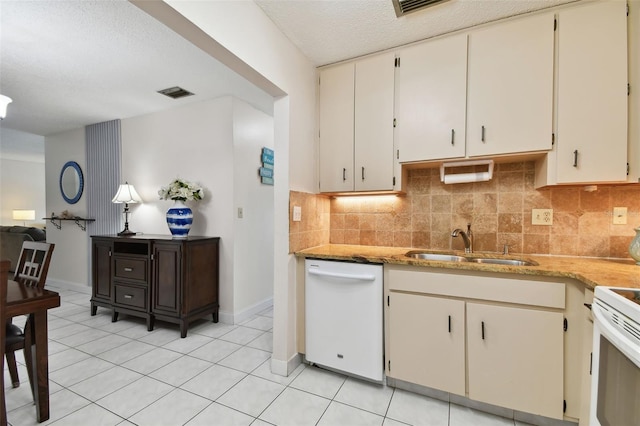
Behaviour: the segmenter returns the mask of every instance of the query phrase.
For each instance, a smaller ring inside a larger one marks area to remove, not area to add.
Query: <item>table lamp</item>
[[[120,185],[116,194],[112,200],[113,203],[125,203],[124,213],[125,217],[125,229],[116,235],[122,236],[126,236],[135,235],[136,233],[129,230],[128,218],[129,214],[129,210],[128,203],[141,203],[142,200],[137,192],[133,186],[126,182]]]
[[[35,210],[13,210],[12,214],[13,220],[22,221],[23,221],[23,225],[26,226],[26,221],[31,221],[35,220]]]

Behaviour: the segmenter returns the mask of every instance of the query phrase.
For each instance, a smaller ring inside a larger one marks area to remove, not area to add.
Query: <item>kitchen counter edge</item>
[[[408,251],[421,250],[417,248],[330,244],[300,250],[294,253],[297,257],[385,264],[398,264],[432,268],[450,269],[515,274],[535,276],[562,277],[574,279],[580,281],[587,287],[592,289],[599,285],[630,288],[640,288],[640,267],[631,259],[593,258],[562,256],[522,255],[511,255],[503,256],[496,253],[479,252],[471,254],[453,251],[425,250],[429,252],[454,254],[463,256],[467,256],[518,259],[536,262],[536,266],[516,266],[462,262],[437,261],[416,259],[405,256]]]

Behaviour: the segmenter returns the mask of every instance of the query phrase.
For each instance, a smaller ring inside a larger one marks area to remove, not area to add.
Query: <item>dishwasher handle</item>
[[[328,277],[339,278],[351,279],[361,281],[374,281],[376,277],[372,274],[354,274],[333,272],[329,272],[321,270],[308,268],[308,273],[312,275]]]

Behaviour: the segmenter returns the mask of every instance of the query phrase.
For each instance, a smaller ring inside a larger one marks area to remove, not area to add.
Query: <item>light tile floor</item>
[[[112,324],[109,310],[99,308],[96,316],[90,316],[89,295],[76,291],[52,288],[61,294],[61,306],[49,312],[50,391],[51,417],[47,424],[79,426],[90,425],[188,426],[235,425],[434,425],[458,426],[469,425],[525,425],[518,422],[400,390],[359,380],[317,368],[301,365],[287,378],[270,373],[270,358],[272,350],[272,310],[267,310],[239,325],[231,325],[201,320],[191,326],[185,339],[180,339],[178,326],[157,321],[154,332],[147,332],[144,320],[122,315],[118,322]],[[36,425],[35,411],[23,364],[19,368],[22,385],[14,390],[5,369],[6,396],[9,425]],[[24,362],[21,353],[17,360]]]

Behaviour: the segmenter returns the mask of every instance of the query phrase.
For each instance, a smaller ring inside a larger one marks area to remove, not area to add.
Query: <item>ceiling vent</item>
[[[180,87],[175,86],[177,87],[173,87],[158,91],[158,93],[165,95],[174,99],[176,99],[188,96],[194,95],[194,94]]]
[[[392,1],[397,17],[401,17],[402,16],[422,9],[428,7],[448,1],[449,0],[392,0]]]

